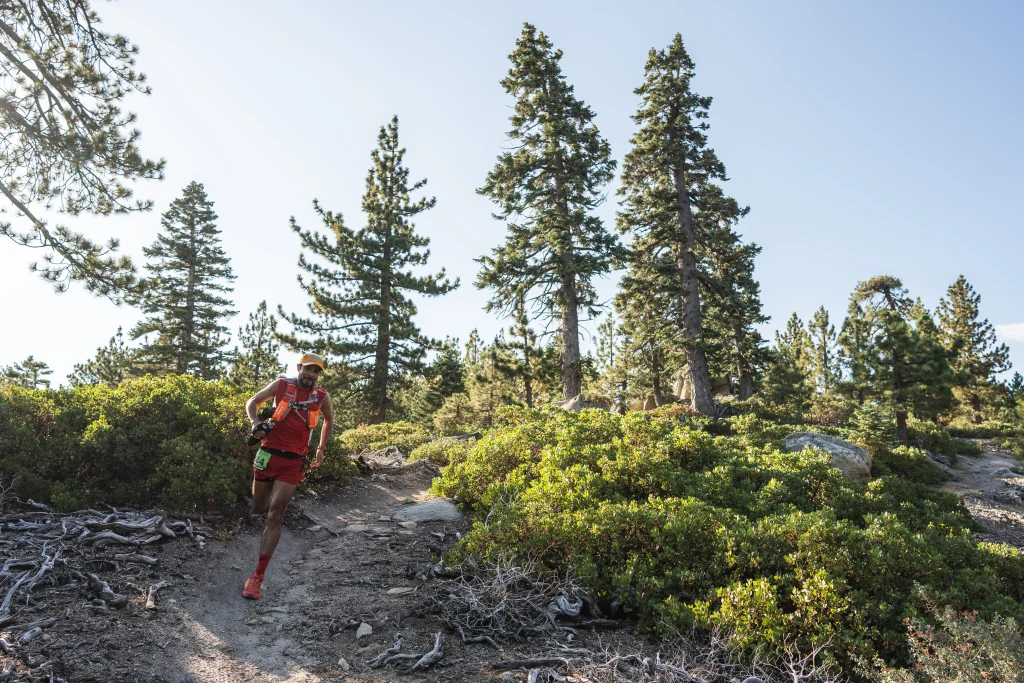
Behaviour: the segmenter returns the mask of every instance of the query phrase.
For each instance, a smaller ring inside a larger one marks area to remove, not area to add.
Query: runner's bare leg
[[[260,554],[270,556],[272,555],[279,541],[285,511],[291,500],[297,485],[275,480],[271,493],[266,521],[266,526],[261,539]]]
[[[267,512],[269,508],[274,481],[259,481],[254,478],[253,482],[252,491],[253,502],[252,503],[252,512],[255,514],[262,514]]]

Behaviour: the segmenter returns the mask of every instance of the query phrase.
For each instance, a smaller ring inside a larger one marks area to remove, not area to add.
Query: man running
[[[246,412],[252,424],[252,435],[262,442],[254,460],[253,513],[267,513],[265,528],[261,538],[258,565],[243,587],[242,596],[249,599],[261,599],[261,588],[267,566],[280,538],[284,513],[303,474],[312,433],[322,412],[324,421],[319,444],[311,467],[318,468],[322,463],[333,424],[332,404],[326,390],[315,385],[326,367],[320,355],[306,353],[299,360],[296,378],[275,380],[246,402]],[[259,405],[274,397],[274,416],[267,423],[258,419]]]

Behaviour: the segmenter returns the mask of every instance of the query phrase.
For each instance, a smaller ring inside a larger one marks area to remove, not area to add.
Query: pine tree
[[[870,374],[866,359],[869,351],[871,332],[871,325],[864,310],[857,301],[856,294],[850,300],[846,315],[838,339],[840,350],[840,362],[849,377],[841,383],[840,387],[844,394],[856,400],[859,405],[864,405],[869,390]]]
[[[808,324],[808,349],[810,357],[810,370],[813,383],[819,393],[829,395],[835,389],[841,378],[841,369],[835,327],[829,322],[829,315],[824,306],[820,306]]]
[[[0,194],[29,229],[17,229],[8,221],[0,222],[0,234],[23,246],[46,250],[42,263],[31,266],[58,291],[65,291],[72,281],[82,281],[88,290],[118,301],[135,285],[135,269],[128,257],[116,255],[118,239],[102,245],[62,225],[51,225],[37,212],[51,209],[74,216],[84,213],[105,215],[151,209],[152,202],[133,201],[130,184],[139,179],[162,179],[164,162],[144,159],[138,148],[139,131],[134,129],[135,115],[121,110],[123,98],[133,91],[149,94],[145,75],[135,69],[136,47],[125,36],[106,33],[88,2],[42,2],[35,0],[17,0],[2,4],[4,31],[0,32],[0,69],[5,75],[2,88],[3,112],[0,116],[0,135],[4,142],[0,166]]]
[[[510,59],[513,64],[501,85],[515,100],[509,136],[516,144],[515,150],[502,153],[479,192],[500,206],[496,218],[509,223],[505,243],[479,260],[482,266],[476,286],[495,290],[487,309],[512,314],[521,296],[532,303],[528,319],[559,319],[563,397],[570,400],[582,391],[579,317],[581,309],[594,316],[598,304],[592,278],[609,272],[618,241],[591,212],[604,200],[603,187],[611,180],[615,166],[608,144],[596,128],[593,111],[576,97],[558,65],[563,54],[554,48],[547,36],[526,23]]]
[[[698,213],[705,235],[700,249],[702,312],[703,324],[710,349],[718,349],[719,362],[709,361],[709,370],[720,364],[723,372],[711,374],[727,374],[734,377],[739,398],[744,401],[753,395],[760,371],[767,361],[766,343],[756,327],[770,319],[762,313],[759,284],[754,277],[754,260],[761,250],[757,244],[743,244],[733,227],[738,219],[747,213],[747,209],[740,209],[735,201],[716,192],[708,192],[703,199],[713,201],[719,208],[715,212],[705,200],[705,208]]]
[[[268,313],[266,300],[260,302],[255,312],[249,314],[249,323],[238,330],[241,349],[236,347],[233,354],[234,358],[229,374],[229,380],[236,386],[249,388],[266,386],[270,381],[279,377],[285,371],[285,367],[280,361],[280,343],[277,337],[277,319]]]
[[[72,374],[68,375],[69,385],[76,386],[102,384],[117,386],[126,379],[138,375],[136,359],[136,350],[130,347],[125,343],[122,332],[122,328],[119,327],[106,346],[98,348],[94,358],[84,363],[75,365]]]
[[[942,342],[947,349],[956,350],[951,366],[961,374],[962,380],[955,392],[959,400],[968,408],[973,422],[980,423],[983,419],[983,404],[986,400],[994,402],[997,386],[996,375],[1010,369],[1008,346],[998,343],[994,329],[987,319],[980,319],[980,296],[961,274],[947,290],[947,297],[940,300],[937,311]]]
[[[1015,372],[1007,386],[1011,399],[1015,401],[1024,399],[1024,377],[1019,372]]]
[[[32,390],[50,387],[50,380],[45,378],[53,373],[46,362],[34,360],[34,356],[30,355],[23,361],[4,368],[2,378],[6,381]]]
[[[947,395],[951,396],[950,385],[955,377],[948,364],[949,352],[941,347],[935,334],[931,334],[926,324],[919,330],[912,323],[916,315],[918,325],[922,325],[921,306],[915,309],[899,279],[889,276],[880,276],[858,284],[854,298],[865,306],[865,313],[871,323],[871,340],[865,362],[870,374],[870,393],[890,409],[896,420],[897,436],[905,446],[909,441],[907,421],[909,413],[932,418],[935,406],[944,402]]]
[[[920,380],[913,388],[916,393],[911,393],[911,402],[914,414],[918,419],[935,421],[952,408],[955,402],[953,387],[958,384],[962,384],[962,378],[952,365],[958,348],[958,343],[948,349],[943,345],[940,331],[930,313],[918,299],[910,313],[911,320],[914,326],[914,340],[910,362]]]
[[[803,323],[794,312],[787,322],[786,328],[781,333],[776,331],[775,346],[771,353],[764,382],[763,396],[771,403],[792,413],[798,415],[804,411],[813,391],[810,375],[809,339]]]
[[[618,413],[624,414],[626,410],[628,383],[625,358],[625,344],[628,340],[620,329],[619,321],[614,311],[610,311],[597,328],[596,369],[598,373],[598,390],[602,398]]]
[[[147,294],[140,304],[145,317],[130,333],[134,340],[152,334],[156,337],[142,346],[138,351],[141,368],[156,373],[189,373],[208,379],[218,376],[224,363],[231,358],[225,350],[228,331],[223,319],[233,316],[232,302],[224,296],[234,290],[230,284],[234,279],[229,260],[221,246],[220,231],[216,224],[217,216],[202,184],[192,181],[161,218],[162,230],[153,246],[144,249],[150,276],[143,282]]]
[[[386,126],[381,127],[361,204],[367,220],[365,227],[355,232],[345,226],[341,215],[326,211],[314,199],[314,207],[331,236],[301,229],[292,217],[291,224],[304,249],[328,264],[323,266],[300,255],[299,266],[310,277],[299,282],[309,295],[310,318],[279,311],[296,331],[279,337],[292,350],[313,350],[340,358],[353,369],[360,371],[368,390],[372,423],[383,423],[392,404],[389,390],[409,372],[422,372],[427,351],[440,347],[436,341],[424,337],[412,319],[418,309],[408,295],[440,296],[456,288],[460,282],[447,280],[443,267],[436,275],[417,276],[409,267],[427,264],[429,239],[416,233],[412,218],[434,207],[437,199],[425,197],[413,202],[409,196],[426,186],[426,180],[409,183],[409,169],[402,164],[406,150],[399,145],[397,116]]]
[[[625,158],[620,194],[625,197],[619,217],[619,230],[635,234],[632,253],[664,251],[672,264],[671,278],[664,278],[665,293],[674,298],[676,336],[686,355],[686,370],[692,393],[691,406],[705,415],[714,412],[700,289],[701,265],[698,258],[707,230],[717,228],[718,215],[725,199],[713,181],[727,179],[724,165],[707,143],[708,113],[712,99],[695,94],[691,89],[695,66],[686,51],[680,35],[676,35],[666,50],[651,50],[645,68],[645,81],[635,92],[644,101],[632,120],[641,127],[631,140],[633,146]],[[710,218],[700,216],[702,208],[709,212]]]
[[[536,334],[530,325],[523,296],[519,296],[507,342],[502,338],[497,339],[492,347],[492,362],[495,369],[503,378],[522,386],[522,402],[529,408],[535,407],[539,382],[550,382],[553,378],[555,361],[551,356],[550,349],[540,345]]]
[[[666,268],[671,268],[671,257],[665,252],[638,250],[634,246],[634,251],[629,260],[629,269],[620,282],[620,290],[616,297],[616,307],[621,317],[623,338],[629,341],[624,350],[625,359],[623,369],[628,378],[629,394],[635,399],[643,401],[652,396],[655,406],[665,405],[675,398],[671,394],[672,376],[685,362],[674,339],[678,328],[673,324],[678,318],[678,298],[658,285]]]

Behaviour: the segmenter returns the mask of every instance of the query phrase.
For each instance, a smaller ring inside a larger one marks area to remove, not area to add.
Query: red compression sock
[[[255,571],[259,574],[264,574],[271,558],[271,555],[266,555],[261,553],[259,556],[259,560]]]

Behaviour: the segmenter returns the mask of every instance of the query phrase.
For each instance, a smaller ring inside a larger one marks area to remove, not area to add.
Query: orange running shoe
[[[246,580],[243,588],[242,595],[244,598],[258,600],[262,598],[261,586],[265,576],[256,572],[254,572],[249,579]]]

